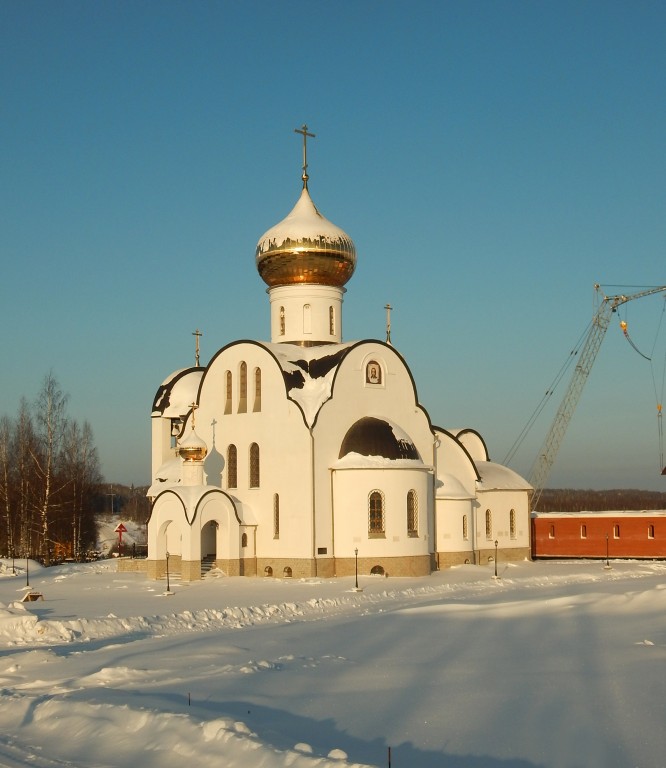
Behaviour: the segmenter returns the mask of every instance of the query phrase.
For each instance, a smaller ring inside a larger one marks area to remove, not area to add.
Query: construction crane
[[[534,489],[532,509],[536,508],[565,434],[610,323],[611,316],[622,305],[630,301],[666,291],[666,286],[659,286],[629,295],[604,296],[594,316],[566,392],[552,423],[530,474],[529,481]],[[600,285],[595,285],[596,290],[601,291]]]

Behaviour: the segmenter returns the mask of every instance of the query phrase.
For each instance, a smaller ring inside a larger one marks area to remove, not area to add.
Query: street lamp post
[[[494,545],[495,545],[495,549],[494,570],[494,578],[497,579],[498,577],[497,565],[498,551],[498,540],[495,540]]]
[[[358,548],[355,548],[355,589],[358,589]]]
[[[26,555],[26,588],[30,589],[29,580],[29,557],[27,553]]]
[[[611,567],[609,561],[609,536],[607,532],[606,537],[606,562],[605,569],[610,569]]]

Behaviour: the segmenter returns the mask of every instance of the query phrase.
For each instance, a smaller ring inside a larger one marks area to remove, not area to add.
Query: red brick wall
[[[546,514],[532,518],[532,547],[533,557],[606,557],[606,535],[608,535],[608,554],[610,558],[657,558],[666,557],[666,516],[659,516],[620,514],[613,516],[603,516],[582,513],[578,515],[559,516]],[[586,538],[581,537],[581,528],[586,525]],[[648,536],[649,526],[653,526],[654,538]]]

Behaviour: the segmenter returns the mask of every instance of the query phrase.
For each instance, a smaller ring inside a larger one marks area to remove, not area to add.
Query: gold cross
[[[196,429],[195,428],[195,412],[198,407],[199,407],[197,403],[193,401],[190,405],[190,406],[192,410],[192,430]]]
[[[302,179],[304,188],[307,189],[307,184],[309,177],[307,173],[307,137],[315,138],[315,134],[308,132],[308,128],[306,124],[304,124],[301,129],[294,129],[295,132],[303,135],[303,164],[302,171],[303,169]]]

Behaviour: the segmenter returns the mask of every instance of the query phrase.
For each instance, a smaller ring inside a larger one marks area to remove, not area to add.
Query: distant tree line
[[[98,508],[101,477],[98,455],[90,425],[87,421],[80,424],[67,413],[68,396],[63,393],[54,375],[50,373],[45,378],[37,398],[31,404],[23,397],[15,418],[0,417],[0,553],[10,557],[36,557],[47,565],[54,559],[66,557],[81,559],[96,543],[95,515]]]
[[[666,510],[666,492],[652,491],[646,491],[633,489],[595,490],[563,489],[544,489],[541,496],[538,507],[539,511],[548,512],[614,511],[627,510]]]
[[[147,496],[149,486],[138,486],[113,483],[103,485],[100,490],[100,499],[97,507],[105,513],[112,513],[123,521],[131,521],[142,524],[146,524],[150,513],[150,502]]]

